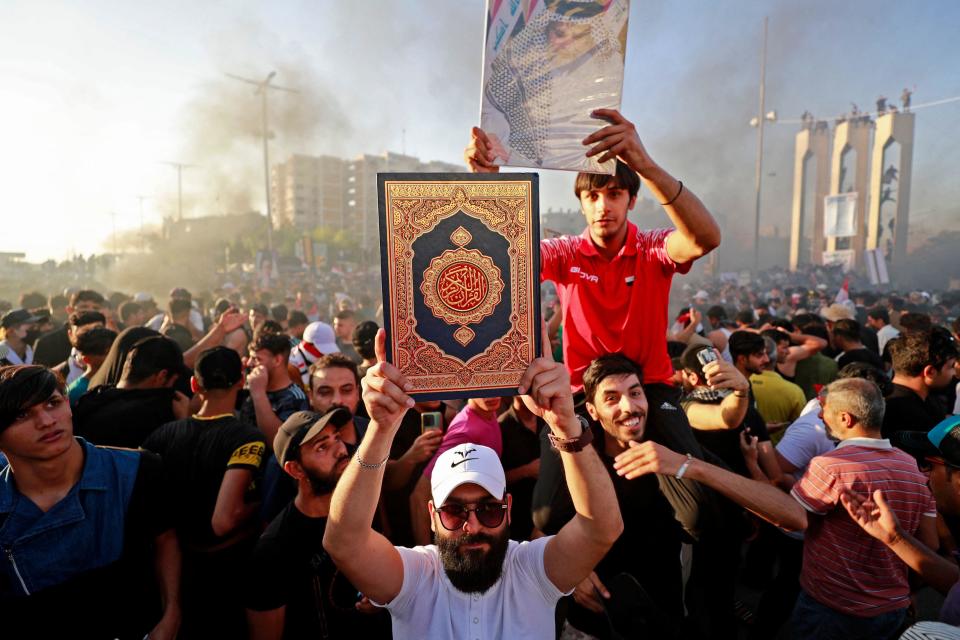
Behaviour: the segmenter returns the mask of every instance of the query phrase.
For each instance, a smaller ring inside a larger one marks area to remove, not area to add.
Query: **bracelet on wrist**
[[[687,458],[679,468],[676,473],[675,476],[676,479],[682,479],[688,468],[694,458],[690,453],[686,453]]]
[[[683,191],[683,184],[681,180],[678,180],[679,188],[675,196],[667,202],[661,203],[660,202],[661,206],[668,206],[674,203],[679,197]]]
[[[358,450],[355,456],[357,462],[361,468],[374,470],[383,467],[387,463],[389,459],[389,455],[380,462],[375,464],[368,463],[363,461]]]

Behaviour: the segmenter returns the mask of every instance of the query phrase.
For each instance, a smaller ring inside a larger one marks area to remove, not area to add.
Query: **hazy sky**
[[[0,2],[0,141],[0,183],[6,232],[0,239],[0,251],[25,251],[31,261],[101,251],[115,211],[118,229],[137,229],[139,222],[137,195],[145,195],[144,210],[148,226],[173,212],[176,173],[160,161],[175,160],[199,165],[184,173],[187,215],[262,207],[262,163],[256,136],[260,104],[247,88],[224,77],[223,72],[258,77],[277,69],[277,82],[301,89],[302,94],[271,97],[278,119],[272,155],[279,160],[293,153],[346,155],[401,151],[404,128],[406,152],[424,158],[459,162],[471,126],[479,120],[481,57],[485,6],[483,0],[375,0],[291,2],[56,2]],[[767,104],[784,118],[796,118],[805,108],[824,118],[850,110],[851,101],[870,111],[881,92],[895,102],[904,86],[915,88],[914,104],[960,95],[960,3],[873,0],[788,2],[634,1],[631,11],[623,106],[654,158],[696,192],[722,220],[730,242],[743,242],[742,232],[752,228],[755,131],[746,124],[756,111],[761,19],[770,15]],[[917,112],[912,219],[923,228],[960,227],[960,144],[960,101]],[[795,125],[779,124],[768,129],[764,187],[763,224],[788,225]],[[571,173],[543,172],[542,208],[574,206]],[[652,227],[664,219],[642,221]]]

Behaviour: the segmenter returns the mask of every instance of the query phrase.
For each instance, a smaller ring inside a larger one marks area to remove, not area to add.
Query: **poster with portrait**
[[[595,158],[587,158],[582,140],[607,124],[590,116],[593,110],[600,108],[620,109],[621,104],[629,6],[629,0],[488,0],[482,87],[481,126],[493,143],[496,164],[519,167],[556,169],[611,174],[615,172],[615,160],[600,164]]]
[[[540,320],[538,175],[525,173],[477,174],[378,173],[384,325],[387,335],[387,357],[414,385],[410,395],[419,400],[515,395],[521,376],[541,349]]]

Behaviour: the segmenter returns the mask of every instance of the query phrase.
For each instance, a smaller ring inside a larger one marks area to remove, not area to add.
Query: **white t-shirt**
[[[545,546],[553,536],[547,536],[528,542],[509,541],[500,579],[484,594],[470,594],[459,591],[450,582],[443,568],[437,547],[433,545],[412,548],[396,547],[402,557],[404,576],[400,592],[390,603],[383,605],[392,615],[393,638],[415,638],[471,640],[538,638],[549,640],[554,639],[554,614],[556,602],[564,595],[546,576],[543,559]]]
[[[793,475],[798,480],[802,477],[812,458],[831,451],[835,448],[836,443],[828,437],[823,421],[819,417],[821,407],[818,399],[814,398],[807,403],[801,413],[800,417],[788,426],[781,440],[776,446],[776,450],[789,462],[798,469]]]
[[[877,332],[879,351],[882,356],[886,343],[890,340],[899,336],[901,332],[891,325],[887,324],[879,330]]]

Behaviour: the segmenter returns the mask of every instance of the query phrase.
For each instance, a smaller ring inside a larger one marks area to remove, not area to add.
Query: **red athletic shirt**
[[[674,371],[666,347],[669,295],[673,274],[687,273],[692,263],[677,264],[667,255],[666,238],[674,229],[641,231],[629,222],[626,241],[618,254],[609,261],[599,254],[586,229],[580,236],[566,236],[541,241],[541,280],[552,280],[557,286],[563,314],[563,349],[564,361],[571,374],[571,386],[576,391],[582,389],[582,374],[592,360],[601,355],[620,352],[641,365],[645,383],[669,383]]]

